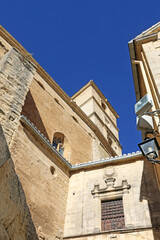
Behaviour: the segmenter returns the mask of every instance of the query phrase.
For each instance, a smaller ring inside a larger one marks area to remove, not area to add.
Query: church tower
[[[72,100],[76,102],[76,103],[84,112],[89,118],[99,129],[106,139],[107,139],[108,143],[116,153],[118,155],[122,154],[121,153],[122,148],[119,142],[119,130],[117,126],[117,121],[118,115],[109,102],[100,90],[93,81],[94,80],[90,80],[84,87],[80,89],[77,93],[72,96]]]

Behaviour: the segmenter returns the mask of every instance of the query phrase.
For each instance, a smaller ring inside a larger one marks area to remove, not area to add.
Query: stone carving
[[[105,180],[106,186],[105,188],[100,188],[99,184],[97,182],[94,186],[94,188],[91,192],[91,194],[96,196],[96,195],[112,192],[118,192],[118,191],[122,193],[122,194],[127,193],[128,193],[128,188],[129,190],[131,186],[128,184],[127,180],[122,180],[122,184],[118,186],[114,186],[116,179],[111,177]]]
[[[115,168],[113,167],[107,167],[106,169],[105,167],[104,174],[103,178],[105,179],[109,177],[112,177],[116,175]]]
[[[113,178],[109,178],[105,180],[106,186],[108,188],[113,188],[115,183],[115,180],[117,179]]]

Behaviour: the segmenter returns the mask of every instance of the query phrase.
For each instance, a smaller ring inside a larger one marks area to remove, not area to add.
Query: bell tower
[[[94,80],[90,80],[88,83],[75,94],[72,96],[72,100],[76,102],[76,103],[92,121],[99,129],[104,136],[107,140],[109,144],[117,154],[118,155],[122,154],[121,153],[122,148],[119,142],[119,130],[117,126],[117,121],[118,115],[109,102],[100,90],[93,81]]]

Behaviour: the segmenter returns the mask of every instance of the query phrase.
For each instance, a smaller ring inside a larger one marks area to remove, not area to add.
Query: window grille
[[[117,200],[103,201],[101,203],[101,217],[102,231],[112,230],[117,229],[124,229],[125,227],[124,217],[123,204],[122,199],[115,199]]]

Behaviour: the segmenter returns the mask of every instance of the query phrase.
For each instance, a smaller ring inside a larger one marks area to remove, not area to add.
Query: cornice
[[[100,90],[94,82],[95,81],[91,80],[83,87],[70,98],[73,100],[79,95],[86,89],[90,86],[92,86],[94,89],[103,100],[104,100],[108,107],[112,112],[115,116],[117,118],[119,118],[119,116],[112,106],[101,91]]]
[[[77,164],[73,165],[68,162],[51,144],[31,122],[23,115],[20,116],[20,120],[24,125],[24,126],[28,128],[34,136],[36,136],[41,143],[45,146],[61,161],[63,165],[65,165],[70,172],[76,171],[79,170],[85,170],[103,166],[117,163],[132,162],[138,160],[142,160],[145,158],[141,155],[143,154],[139,151],[135,153],[135,152],[114,157],[103,159],[101,159],[97,161],[91,161]]]
[[[96,113],[96,112],[93,113],[88,116],[90,117],[94,115],[98,118],[101,123],[102,124],[103,124],[109,133],[118,144],[121,149],[122,149],[122,147],[119,141],[119,140],[112,132],[109,128],[101,119]]]
[[[59,160],[70,170],[72,169],[72,165],[64,158],[63,157],[51,144],[49,140],[44,137],[44,136],[35,126],[28,118],[23,115],[21,115],[20,118],[20,122],[24,124],[24,126],[28,128],[34,136],[36,136],[40,142],[44,144],[56,157],[58,157]]]
[[[29,58],[27,58],[27,60],[36,66],[37,73],[48,83],[65,101],[70,102],[70,98],[62,89],[50,76],[40,65],[32,56],[18,41],[14,38],[0,25],[0,36],[2,36],[11,46],[16,48],[18,50],[25,56],[29,56]]]
[[[106,139],[103,135],[99,129],[88,117],[77,105],[74,101],[71,101],[72,105],[72,109],[77,113],[77,110],[79,110],[78,115],[79,113],[79,115],[87,125],[91,126],[90,127],[93,131],[97,137],[103,145],[104,149],[111,155],[114,156],[118,155],[116,153],[111,147],[108,143]]]
[[[142,33],[135,37],[137,38],[134,39],[143,37],[149,35],[150,35],[154,33],[159,31],[160,29],[160,22],[159,22],[155,24],[146,30],[142,32]]]
[[[92,99],[95,101],[98,106],[102,111],[105,115],[110,121],[118,132],[119,132],[119,128],[117,126],[110,117],[105,111],[101,105],[99,103],[94,96],[92,96],[89,98],[84,102],[80,105],[79,106],[81,109],[82,107],[83,106]]]
[[[137,102],[141,97],[141,95],[139,83],[139,75],[137,65],[132,62],[135,60],[141,60],[141,59],[142,44],[144,44],[148,42],[157,40],[158,36],[158,32],[150,33],[150,31],[146,30],[145,32],[139,35],[135,38],[129,42],[128,43],[130,55],[131,64],[133,77],[135,89],[136,96]]]
[[[140,227],[129,227],[122,229],[113,230],[103,231],[88,233],[86,233],[78,235],[68,235],[63,237],[63,239],[89,239],[90,236],[90,239],[96,238],[95,236],[99,235],[98,239],[102,239],[102,236],[105,235],[114,234],[118,234],[119,237],[122,234],[129,233],[133,233],[131,234],[138,232],[146,231],[150,230],[154,231],[152,230],[160,230],[160,229],[158,226],[157,228],[150,226],[152,225],[148,225],[144,227],[138,226]],[[113,238],[115,238],[114,236]]]

